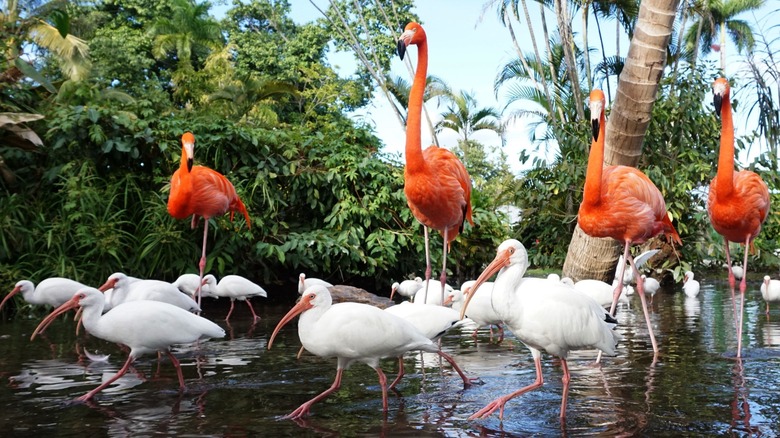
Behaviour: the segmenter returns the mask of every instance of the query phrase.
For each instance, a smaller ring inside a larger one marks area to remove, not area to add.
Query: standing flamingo
[[[623,257],[630,264],[637,282],[637,289],[641,302],[654,353],[658,355],[658,349],[647,308],[644,287],[630,251],[631,245],[641,243],[662,232],[681,245],[681,240],[667,214],[664,200],[659,190],[645,174],[635,168],[627,166],[604,166],[604,153],[606,120],[605,115],[605,98],[602,90],[593,90],[590,95],[590,104],[593,139],[589,155],[583,198],[578,215],[578,224],[585,233],[593,237],[610,237],[624,243]],[[620,281],[614,291],[610,314],[614,314],[623,284]],[[624,271],[615,277],[624,279]]]
[[[618,322],[592,299],[582,294],[574,292],[570,286],[538,278],[523,278],[528,265],[527,253],[523,245],[514,238],[503,242],[498,248],[496,257],[481,274],[473,288],[477,289],[489,278],[498,272],[492,291],[494,307],[510,330],[532,352],[536,370],[536,381],[532,384],[505,396],[500,397],[473,415],[468,419],[485,418],[500,408],[499,417],[503,418],[504,405],[507,401],[524,393],[542,386],[541,351],[545,351],[560,358],[563,375],[563,392],[560,419],[565,417],[570,376],[566,359],[570,350],[597,348],[610,355],[616,355],[615,347],[620,337],[613,329]],[[473,294],[468,297],[461,310],[461,318],[467,313]]]
[[[226,297],[230,298],[231,304],[230,309],[225,319],[228,322],[234,308],[235,300],[244,301],[246,302],[253,316],[253,323],[256,323],[260,318],[255,312],[249,298],[256,296],[267,297],[267,292],[260,286],[243,277],[236,275],[229,275],[225,276],[217,283],[216,278],[212,275],[206,275],[204,279],[209,288],[211,294],[217,297]]]
[[[199,217],[204,218],[204,229],[202,247],[202,253],[199,263],[199,284],[197,302],[200,307],[201,297],[200,289],[206,264],[206,249],[209,219],[230,212],[231,221],[235,212],[241,212],[246,220],[247,227],[251,228],[250,219],[246,208],[236,192],[232,183],[221,174],[209,168],[202,166],[193,166],[195,139],[193,133],[187,132],[182,135],[182,148],[180,166],[172,176],[171,181],[170,195],[168,201],[168,213],[176,219],[185,219],[192,215],[192,227],[194,228]]]
[[[717,173],[710,185],[707,208],[713,228],[724,237],[726,260],[729,272],[728,276],[737,329],[737,357],[741,357],[742,331],[742,319],[746,286],[748,251],[752,242],[756,237],[768,215],[770,202],[768,188],[760,176],[749,170],[734,172],[734,134],[730,96],[730,87],[726,78],[717,78],[713,85],[714,105],[716,113],[722,120],[719,157]],[[740,312],[736,315],[735,290],[735,278],[731,265],[729,242],[745,244],[742,278],[740,282]]]
[[[308,414],[311,406],[339,389],[343,372],[354,362],[363,362],[376,370],[382,392],[383,409],[386,413],[388,407],[386,378],[379,366],[379,359],[388,357],[397,358],[409,351],[420,350],[437,354],[439,350],[437,345],[421,333],[407,321],[371,305],[351,302],[332,304],[332,298],[328,289],[323,286],[313,286],[305,291],[298,303],[282,318],[274,330],[268,342],[268,350],[272,347],[273,342],[282,327],[300,313],[298,332],[302,344],[306,350],[320,357],[337,357],[337,375],[331,387],[301,406],[284,418],[297,419]]]
[[[405,148],[406,164],[404,172],[404,190],[408,204],[415,218],[424,225],[426,263],[425,280],[430,280],[432,272],[430,258],[428,227],[439,231],[443,237],[443,263],[440,277],[441,285],[441,301],[445,301],[446,265],[449,244],[462,232],[466,219],[473,226],[471,199],[471,180],[463,163],[450,151],[433,145],[422,151],[421,140],[421,117],[424,91],[427,77],[428,55],[427,37],[422,27],[417,23],[411,22],[406,27],[399,39],[397,46],[399,56],[402,60],[407,48],[411,44],[418,45],[418,63],[409,97]]]
[[[86,287],[81,289],[68,301],[56,309],[41,322],[31,336],[31,341],[39,333],[43,332],[59,314],[80,306],[83,312],[82,322],[87,331],[98,338],[124,345],[130,348],[128,359],[117,374],[83,396],[78,398],[79,401],[86,401],[124,375],[134,360],[142,354],[164,351],[168,354],[177,371],[180,388],[184,389],[185,385],[180,363],[170,351],[170,345],[191,343],[206,338],[220,338],[225,336],[224,330],[211,321],[166,303],[154,301],[136,301],[123,303],[102,315],[105,300],[102,293],[97,289]]]

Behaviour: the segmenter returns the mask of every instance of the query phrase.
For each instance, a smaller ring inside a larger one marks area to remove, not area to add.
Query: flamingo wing
[[[762,225],[768,215],[770,201],[768,187],[758,174],[751,171],[741,171],[734,174],[734,188],[730,195],[726,196],[719,195],[719,189],[716,178],[711,182],[708,203],[708,212],[714,229],[728,240],[733,242],[744,243],[749,234],[751,240],[759,233]]]

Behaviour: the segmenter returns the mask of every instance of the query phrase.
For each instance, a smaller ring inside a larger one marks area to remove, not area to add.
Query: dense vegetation
[[[421,274],[424,267],[422,229],[408,211],[403,193],[403,157],[386,155],[370,127],[346,115],[374,98],[371,70],[349,78],[339,77],[326,59],[331,38],[346,46],[334,18],[303,24],[292,22],[287,1],[254,0],[234,3],[220,22],[209,13],[210,5],[187,0],[104,0],[100,2],[11,2],[2,17],[0,75],[0,283],[8,287],[24,277],[36,281],[56,274],[99,285],[113,271],[168,280],[197,269],[201,231],[168,216],[166,209],[168,180],[180,161],[180,134],[191,130],[197,138],[196,162],[223,172],[233,183],[251,213],[251,229],[240,219],[216,218],[210,232],[208,270],[219,276],[234,273],[291,290],[299,271],[384,292],[393,280]],[[544,74],[560,93],[538,111],[531,111],[546,128],[537,140],[554,158],[534,162],[528,173],[513,177],[505,160],[527,159],[491,154],[468,136],[475,125],[501,132],[502,122],[488,120],[469,125],[469,114],[492,118],[493,110],[482,112],[464,93],[449,92],[448,122],[437,128],[458,130],[463,138],[457,149],[473,176],[475,222],[453,246],[448,265],[457,280],[475,277],[506,236],[522,236],[535,266],[560,269],[576,218],[588,149],[587,121],[576,118],[575,94],[587,95],[589,75],[574,87],[565,78],[565,58],[557,51],[553,69],[538,61]],[[658,99],[640,165],[661,189],[685,243],[679,259],[693,266],[719,256],[723,244],[707,224],[703,193],[713,175],[720,126],[704,103],[716,70],[702,65],[670,69]],[[774,212],[757,242],[759,269],[776,265],[775,250],[780,221]],[[387,71],[393,45],[391,30],[372,24],[377,51],[374,67]],[[409,1],[364,2],[367,14],[383,3],[399,25],[415,18]],[[751,166],[760,171],[775,170],[767,180],[774,192],[773,205],[779,205],[776,155],[761,154]],[[508,66],[496,86],[536,76],[528,67]],[[523,209],[523,220],[513,229],[498,207],[511,204]],[[440,237],[432,245],[434,261],[441,258]],[[553,81],[548,72],[557,70],[563,80]],[[751,139],[741,139],[737,147],[747,148]],[[594,71],[610,71],[600,64]]]

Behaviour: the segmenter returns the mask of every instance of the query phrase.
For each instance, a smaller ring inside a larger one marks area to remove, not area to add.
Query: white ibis
[[[230,309],[224,321],[228,321],[234,308],[235,300],[246,302],[253,316],[253,323],[260,319],[254,310],[249,298],[256,296],[267,297],[266,291],[258,285],[243,277],[236,275],[229,275],[225,276],[217,283],[214,275],[206,275],[204,279],[211,293],[218,297],[225,297],[230,298],[231,304]]]
[[[640,276],[644,282],[645,294],[650,297],[650,304],[654,303],[653,302],[654,296],[660,288],[660,284],[658,280],[652,277],[648,277],[644,274]]]
[[[744,272],[743,268],[740,266],[735,266],[732,266],[732,273],[736,280],[740,280],[743,278]]]
[[[503,322],[501,318],[493,308],[491,300],[491,295],[494,284],[491,282],[484,282],[475,293],[473,286],[476,282],[467,281],[463,283],[460,290],[455,290],[449,293],[445,305],[452,302],[452,308],[457,311],[461,310],[467,296],[477,294],[470,301],[469,309],[466,317],[472,320],[477,326],[472,334],[472,338],[476,339],[479,328],[487,326],[490,331],[490,339],[492,343],[493,333],[492,326],[496,325],[499,332],[498,344],[502,342],[504,337],[504,332],[501,325]]]
[[[333,284],[318,278],[306,278],[305,273],[300,273],[299,278],[298,289],[298,293],[302,295],[308,288],[317,285],[323,286],[327,288],[329,287],[333,287]]]
[[[683,289],[685,294],[689,297],[695,297],[699,294],[700,286],[699,282],[696,280],[694,280],[694,274],[691,270],[684,273],[684,278]]]
[[[623,280],[622,282],[624,286],[628,286],[635,281],[633,269],[625,269],[625,260],[622,254],[618,259],[618,263],[616,267],[616,279],[619,275],[618,272],[623,272]],[[660,252],[659,249],[653,249],[644,252],[634,258],[634,263],[638,271],[652,256]]]
[[[385,308],[384,310],[409,322],[422,334],[433,341],[437,341],[449,330],[464,323],[459,316],[459,312],[451,308],[429,304],[414,304],[407,302]],[[440,350],[436,353],[449,362],[462,379],[464,384],[464,389],[469,387],[473,384],[450,355]],[[399,360],[399,374],[387,389],[393,389],[404,375],[403,356]]]
[[[408,322],[390,313],[370,305],[351,302],[332,304],[332,298],[327,288],[323,286],[313,286],[305,291],[298,303],[283,317],[274,330],[268,342],[268,349],[272,347],[273,341],[282,327],[300,313],[298,332],[300,340],[306,350],[320,357],[337,357],[337,370],[336,377],[331,387],[307,402],[285,417],[291,419],[300,418],[308,414],[311,406],[340,388],[343,371],[355,362],[365,363],[376,370],[382,390],[383,410],[387,411],[388,406],[386,377],[379,366],[379,359],[388,357],[397,358],[409,351],[419,350],[435,353],[439,351],[438,346],[422,334]]]
[[[185,384],[179,361],[170,353],[170,346],[177,344],[187,344],[203,339],[224,337],[224,330],[212,322],[168,303],[147,300],[127,302],[118,305],[103,315],[104,295],[97,289],[87,287],[81,289],[68,301],[56,309],[42,321],[31,336],[31,341],[39,333],[43,332],[59,314],[78,307],[82,308],[82,322],[87,331],[98,338],[130,347],[128,359],[117,374],[83,396],[78,398],[79,401],[86,401],[124,375],[134,360],[144,354],[156,352],[166,352],[176,368],[180,387],[184,390]]]
[[[16,283],[15,288],[4,298],[0,304],[0,310],[10,298],[21,292],[23,299],[29,303],[35,305],[48,305],[53,307],[57,307],[68,301],[76,291],[87,286],[79,282],[67,278],[57,277],[51,277],[40,282],[37,287],[30,281],[26,280],[22,280]]]
[[[183,293],[194,298],[196,297],[199,284],[201,288],[201,296],[206,297],[215,297],[208,289],[206,278],[210,276],[214,276],[210,274],[205,276],[201,282],[199,274],[187,273],[180,276],[171,284],[179,289]]]
[[[431,282],[437,287],[440,285],[440,281],[436,280],[423,281],[423,286],[416,292],[412,301],[415,304],[427,304],[442,305],[442,294],[435,289],[431,293],[427,293],[426,289],[430,287],[425,285]],[[445,284],[444,297],[454,289],[447,284]]]
[[[515,239],[508,239],[500,245],[495,258],[477,279],[476,288],[498,271],[492,292],[494,307],[515,336],[528,347],[533,356],[536,370],[536,382],[495,400],[469,418],[486,418],[499,408],[502,419],[505,402],[524,393],[542,386],[541,351],[545,351],[560,358],[563,371],[563,392],[560,417],[565,418],[570,375],[566,358],[570,350],[596,348],[611,356],[616,354],[615,346],[620,337],[613,329],[618,322],[597,303],[585,295],[573,293],[569,286],[555,284],[545,279],[523,278],[528,265],[527,253],[523,245]],[[461,316],[468,313],[470,296],[461,310]]]
[[[611,306],[614,296],[614,292],[618,285],[618,281],[614,280],[612,285],[602,281],[593,279],[584,279],[574,283],[573,288],[578,292],[590,297],[600,305],[608,308]],[[618,303],[629,305],[629,301],[624,288],[618,299]]]
[[[766,314],[768,315],[770,311],[769,307],[771,302],[776,302],[780,301],[780,280],[773,280],[767,275],[763,277],[763,282],[760,288],[761,293],[763,298],[766,302]]]
[[[418,277],[412,280],[404,280],[400,283],[396,282],[392,284],[391,289],[390,299],[392,300],[393,296],[397,293],[402,296],[410,299],[414,297],[417,291],[419,291],[424,285],[422,278]]]
[[[165,302],[181,308],[188,311],[197,312],[201,311],[195,300],[181,292],[177,287],[167,282],[156,280],[145,280],[129,281],[129,279],[124,273],[117,272],[108,277],[108,279],[98,290],[103,291],[112,288],[111,304],[113,308],[121,303],[142,300],[147,300]]]

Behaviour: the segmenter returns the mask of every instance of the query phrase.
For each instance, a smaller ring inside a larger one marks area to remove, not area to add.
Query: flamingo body
[[[169,350],[172,345],[190,343],[203,339],[224,337],[224,330],[212,322],[168,303],[153,301],[136,301],[119,304],[106,313],[102,314],[105,300],[102,293],[96,289],[87,287],[81,289],[67,302],[56,309],[40,323],[33,334],[32,338],[42,331],[61,313],[80,306],[83,310],[82,323],[87,331],[98,338],[124,345],[131,349],[125,364],[116,375],[80,398],[81,402],[91,398],[98,392],[112,383],[125,373],[134,359],[144,354],[156,352],[167,352],[176,367],[179,379],[180,387],[184,388],[184,381],[179,363]]]
[[[74,293],[80,289],[87,286],[79,282],[67,278],[57,277],[53,277],[42,280],[37,287],[30,281],[24,280],[17,282],[14,288],[3,300],[0,304],[0,310],[4,306],[7,301],[16,294],[21,293],[24,300],[30,304],[37,305],[48,305],[54,307],[58,307],[72,298]]]

